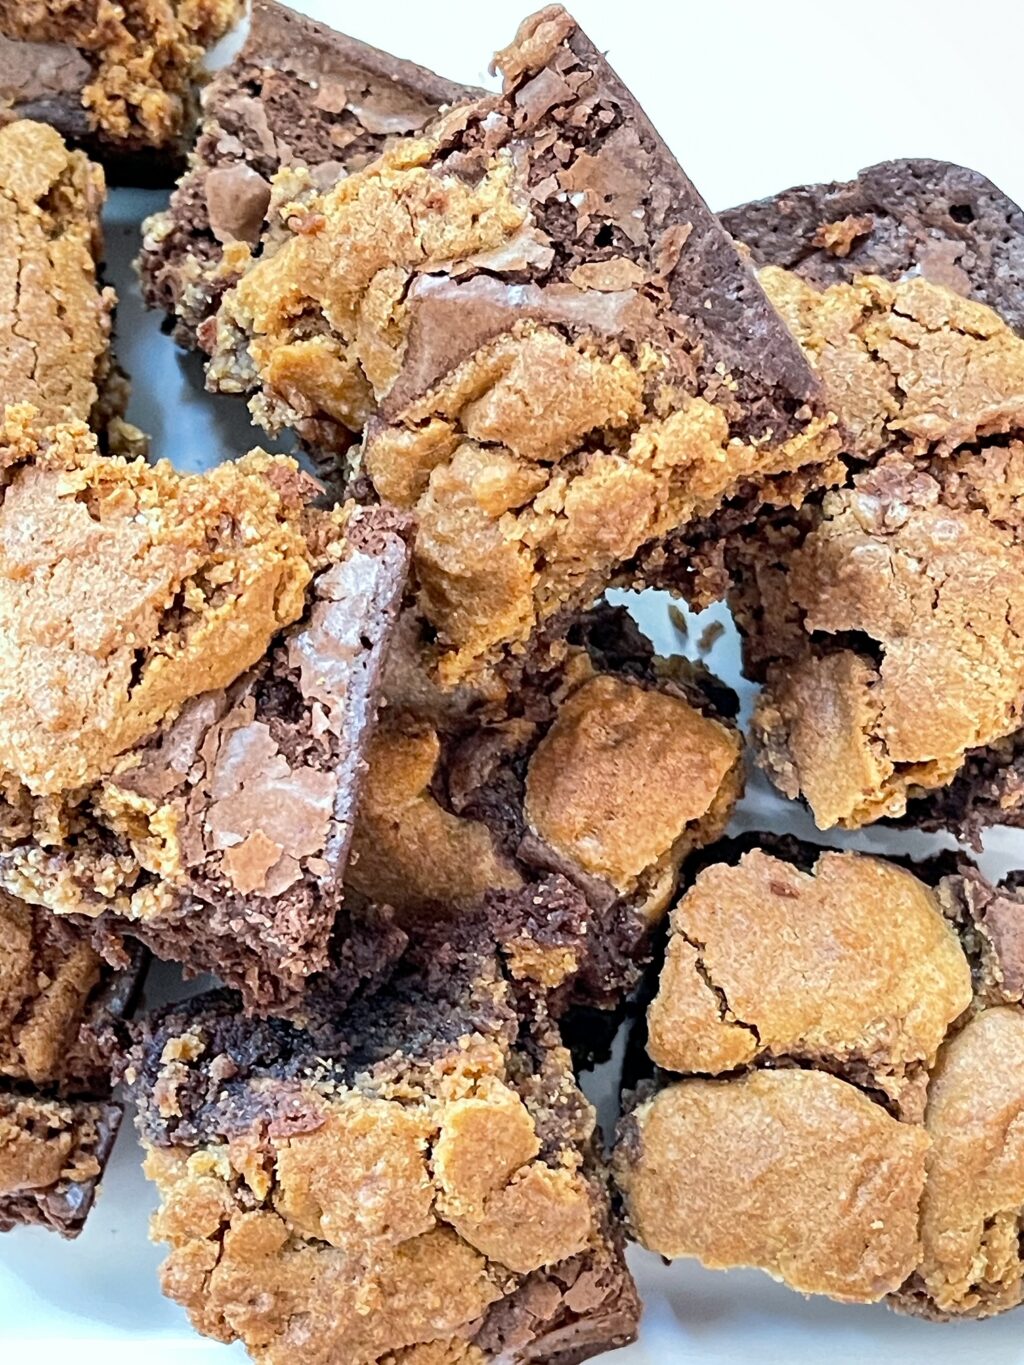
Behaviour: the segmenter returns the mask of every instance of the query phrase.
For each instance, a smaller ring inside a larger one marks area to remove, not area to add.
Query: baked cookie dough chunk
[[[0,450],[6,484],[0,509],[0,762],[4,799],[0,812],[0,882],[16,895],[92,926],[95,939],[112,952],[125,933],[196,970],[214,970],[261,1006],[285,997],[322,966],[336,911],[384,653],[405,578],[407,552],[401,524],[385,508],[318,510],[307,501],[318,488],[292,461],[255,452],[201,475],[179,475],[169,465],[101,458],[85,427],[37,428],[26,410],[16,410]]]
[[[0,407],[31,402],[47,422],[78,420],[91,423],[105,442],[129,435],[119,419],[128,396],[126,383],[112,363],[109,348],[115,297],[113,290],[99,285],[97,276],[103,246],[100,218],[105,196],[104,172],[78,151],[69,151],[57,133],[45,125],[23,120],[0,127],[0,370]]]
[[[121,1106],[111,1100],[112,1072],[124,1041],[118,1027],[133,1000],[142,966],[141,953],[134,953],[126,969],[116,973],[103,961],[81,930],[43,910],[0,892],[0,933],[4,948],[0,961],[0,1231],[34,1223],[73,1237],[80,1232],[91,1207],[122,1116]]]
[[[746,637],[746,669],[765,684],[753,725],[759,760],[786,795],[805,797],[822,829],[906,816],[917,825],[945,824],[973,833],[983,824],[1024,820],[1020,729],[1024,715],[1024,352],[1014,261],[1024,248],[1022,213],[979,177],[934,163],[897,163],[868,172],[852,186],[792,192],[779,197],[778,260],[791,264],[793,234],[801,223],[812,251],[792,272],[766,264],[761,279],[819,370],[845,428],[851,469],[840,487],[792,512],[770,513],[730,551],[734,612]],[[812,205],[827,215],[853,199],[866,209],[849,242],[830,221],[811,234]],[[774,244],[765,207],[756,205],[748,215],[758,255],[768,260]],[[748,217],[738,209],[731,220],[740,229]]]
[[[639,1306],[610,1209],[593,1110],[576,1085],[567,1055],[542,1005],[517,996],[484,939],[471,936],[461,932],[419,944],[382,992],[340,1013],[310,996],[305,1029],[278,1021],[255,1025],[239,1018],[237,999],[222,995],[202,997],[155,1017],[130,1061],[148,1173],[161,1197],[151,1234],[171,1248],[161,1274],[164,1291],[184,1306],[197,1330],[223,1341],[242,1340],[254,1359],[267,1365],[343,1361],[358,1365],[389,1361],[487,1362],[578,1361],[633,1339]]]
[[[623,609],[601,607],[578,618],[559,664],[526,673],[522,687],[494,714],[467,711],[434,714],[389,705],[369,747],[369,770],[359,809],[347,884],[370,900],[393,906],[406,926],[460,918],[486,897],[516,943],[512,959],[527,976],[537,970],[576,1001],[613,1007],[634,984],[653,932],[675,891],[678,872],[689,852],[721,836],[743,784],[742,743],[734,725],[735,697],[713,678],[683,659],[659,659]]]
[[[236,58],[216,74],[202,94],[202,121],[189,166],[172,195],[169,207],[146,220],[139,266],[144,298],[150,306],[165,311],[181,346],[196,347],[198,327],[215,312],[220,298],[259,248],[271,199],[271,180],[282,167],[302,167],[325,189],[344,173],[363,168],[389,141],[420,132],[442,107],[479,94],[334,31],[271,0],[255,0],[246,43]],[[315,442],[316,432],[307,428],[306,435]]]
[[[986,1316],[1017,1305],[1024,1296],[1024,1265],[1017,1236],[1024,1205],[1024,1009],[1024,896],[1010,886],[994,888],[972,868],[924,864],[914,872],[878,858],[765,841],[765,847],[729,847],[700,873],[673,912],[666,957],[647,1016],[647,1053],[660,1070],[641,1086],[620,1129],[614,1164],[633,1233],[643,1245],[668,1257],[696,1257],[709,1267],[756,1266],[801,1292],[866,1303],[890,1296],[894,1306],[934,1316]]]
[[[734,246],[633,99],[572,19],[556,6],[525,21],[512,45],[496,56],[505,91],[458,108],[323,195],[286,178],[273,213],[286,230],[222,300],[207,378],[215,389],[256,390],[251,410],[268,428],[308,421],[367,431],[360,464],[381,497],[416,512],[419,604],[442,683],[474,679],[524,648],[538,627],[558,628],[571,610],[588,607],[642,545],[715,508],[739,486],[785,470],[822,471],[838,442],[811,368]]]
[[[0,0],[0,120],[28,118],[51,124],[63,136],[113,165],[114,171],[149,181],[180,159],[195,113],[195,86],[203,53],[243,15],[243,0],[58,0]]]

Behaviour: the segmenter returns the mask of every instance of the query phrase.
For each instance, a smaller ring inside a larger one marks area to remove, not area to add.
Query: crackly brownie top
[[[726,228],[750,249],[757,264],[784,266],[820,287],[867,273],[895,280],[914,273],[992,306],[1018,332],[1024,331],[1024,309],[1018,284],[1024,268],[1024,216],[1020,208],[979,172],[948,163],[925,159],[887,161],[865,169],[853,181],[794,187],[770,198],[742,205],[721,215]]]
[[[98,401],[108,366],[106,355],[114,293],[97,288],[96,259],[100,250],[99,216],[104,197],[104,174],[81,153],[69,151],[53,128],[21,120],[0,129],[0,228],[5,246],[0,271],[3,322],[0,331],[0,406],[28,402],[36,405],[45,421],[88,420]]]
[[[201,475],[179,475],[169,465],[100,457],[92,434],[82,424],[40,429],[32,409],[18,408],[8,412],[0,455],[5,474],[0,519],[0,647],[3,657],[0,711],[0,766],[37,793],[57,793],[81,786],[111,772],[120,756],[176,713],[189,698],[231,682],[262,655],[272,635],[301,614],[307,584],[335,525],[330,517],[314,518],[305,505],[313,486],[292,462],[255,453]]]
[[[405,141],[322,196],[290,176],[279,180],[271,213],[286,229],[225,299],[211,333],[213,387],[259,389],[252,410],[264,422],[334,421],[358,430],[370,417],[362,463],[381,496],[416,510],[419,607],[438,637],[438,667],[446,686],[480,673],[558,611],[596,597],[618,564],[650,539],[716,503],[737,479],[817,461],[834,446],[827,418],[814,416],[818,393],[812,371],[728,238],[621,84],[567,15],[552,8],[525,22],[515,43],[498,56],[505,92],[453,110],[417,141]]]
[[[553,870],[570,877],[599,906],[625,895],[653,919],[662,911],[684,852],[719,835],[741,784],[740,738],[711,701],[714,683],[688,671],[684,660],[655,660],[651,646],[621,609],[600,608],[581,617],[562,662],[531,677],[492,714],[432,723],[413,711],[387,713],[372,742],[367,780],[359,813],[349,880],[359,891],[412,917],[466,909],[490,890],[512,890]]]
[[[808,533],[790,532],[788,544],[775,545],[769,529],[753,552],[752,573],[766,610],[752,629],[751,646],[765,663],[767,681],[754,718],[761,761],[786,794],[805,796],[820,826],[851,825],[905,813],[908,800],[950,782],[971,750],[995,743],[1020,728],[1024,696],[1024,444],[1015,440],[964,449],[946,458],[913,461],[889,455],[842,490],[828,494]],[[790,605],[781,607],[782,574]]]
[[[607,1204],[592,1144],[593,1112],[575,1085],[568,1057],[541,1014],[523,1020],[492,956],[479,943],[448,938],[403,967],[384,994],[340,1017],[312,1006],[308,1032],[277,1023],[246,1027],[226,999],[201,999],[159,1016],[135,1055],[131,1072],[140,1102],[147,1171],[162,1194],[153,1232],[172,1247],[163,1272],[164,1289],[187,1307],[198,1329],[225,1341],[241,1338],[258,1360],[375,1362],[426,1343],[443,1344],[452,1359],[489,1359],[505,1337],[515,1345],[558,1331],[590,1351],[628,1339],[635,1325],[636,1299],[607,1222]]]
[[[685,1080],[664,1074],[623,1124],[616,1161],[634,1230],[645,1245],[666,1255],[695,1255],[711,1266],[758,1265],[800,1290],[862,1301],[896,1293],[903,1306],[934,1314],[990,1314],[1022,1301],[1024,1273],[1016,1232],[1024,1199],[1024,1154],[1012,1136],[1024,1113],[1020,1058],[1024,1043],[1024,898],[1010,886],[992,887],[975,869],[922,865],[919,877],[903,867],[861,854],[772,848],[771,842],[732,861],[709,864],[674,911],[666,961],[648,1017],[650,1057]]]
[[[0,56],[3,68],[0,93],[5,103],[41,109],[59,104],[72,132],[98,131],[108,138],[162,148],[182,134],[190,107],[190,88],[200,56],[242,15],[242,0],[122,0],[117,6],[101,0],[55,6],[43,0],[0,0]],[[79,126],[71,110],[62,108],[69,101],[82,105],[84,126]]]

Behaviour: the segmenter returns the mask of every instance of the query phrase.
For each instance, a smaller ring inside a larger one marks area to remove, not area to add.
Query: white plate
[[[969,164],[989,175],[1014,198],[1024,202],[1024,176],[1015,89],[995,57],[1021,51],[1024,29],[1022,10],[998,0],[977,0],[969,7],[935,0],[927,5],[863,0],[856,5],[709,0],[703,5],[639,0],[627,5],[578,0],[576,15],[634,90],[713,207],[722,208],[802,181],[848,177],[867,164],[891,156],[928,155]],[[146,1225],[155,1197],[142,1177],[129,1122],[118,1144],[97,1206],[81,1239],[69,1244],[33,1228],[0,1239],[0,1363],[72,1359],[76,1365],[172,1365],[245,1359],[241,1347],[223,1347],[192,1334],[180,1309],[160,1296],[155,1278],[162,1251],[147,1242]],[[646,1304],[639,1344],[607,1358],[617,1365],[657,1365],[684,1359],[697,1365],[806,1365],[813,1362],[953,1365],[976,1353],[990,1365],[1024,1365],[1023,1319],[1014,1313],[988,1322],[941,1327],[898,1316],[881,1307],[846,1307],[800,1297],[755,1272],[717,1273],[635,1252],[631,1257]],[[198,363],[179,354],[141,305],[131,268],[141,216],[162,204],[162,195],[116,192],[107,214],[109,275],[120,295],[118,351],[135,384],[129,415],[154,436],[154,451],[186,469],[203,467],[258,443],[241,402],[204,396]],[[384,0],[366,7],[343,7],[334,0],[305,0],[298,8],[455,78],[484,84],[488,53],[509,40],[523,12],[518,5]],[[737,828],[768,828],[815,836],[807,816],[754,780],[737,818]],[[924,853],[941,841],[890,831],[872,831],[831,841],[881,851]],[[681,648],[659,595],[627,599],[661,650]],[[985,870],[994,875],[1024,861],[1024,835],[994,830],[986,841]],[[739,683],[737,643],[731,627],[709,656],[712,666],[733,685]],[[150,985],[150,1001],[173,998],[181,989],[173,970],[163,968]],[[606,1116],[614,1102],[607,1068],[585,1084]]]

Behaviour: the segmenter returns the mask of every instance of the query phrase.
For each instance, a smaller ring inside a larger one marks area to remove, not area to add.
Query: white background
[[[851,177],[860,167],[891,157],[930,156],[972,165],[1024,203],[1018,70],[1024,37],[1024,12],[1019,5],[982,0],[970,4],[744,0],[578,1],[574,13],[636,93],[713,208],[723,208],[800,182]],[[81,1239],[69,1245],[34,1229],[0,1238],[0,1364],[71,1359],[81,1365],[172,1365],[199,1359],[214,1365],[245,1356],[191,1334],[181,1310],[158,1295],[155,1275],[162,1253],[145,1239],[153,1194],[142,1178],[129,1124],[122,1135],[98,1205]],[[705,1365],[755,1361],[775,1365],[872,1361],[947,1365],[983,1354],[987,1365],[1024,1364],[1024,1312],[977,1324],[937,1326],[896,1316],[881,1306],[849,1307],[803,1299],[755,1272],[715,1273],[637,1253],[631,1258],[647,1303],[639,1344],[610,1358],[617,1365],[653,1365],[683,1359]],[[154,452],[188,468],[200,467],[256,444],[242,403],[204,397],[198,364],[181,356],[141,308],[131,270],[139,217],[160,205],[162,195],[116,192],[108,210],[108,271],[120,294],[118,354],[135,382],[130,416],[154,436]],[[381,0],[367,6],[308,0],[298,8],[461,81],[485,83],[490,52],[510,39],[523,12],[510,4]],[[807,818],[754,781],[736,825],[813,833]],[[1024,835],[996,832],[989,836],[984,865],[991,875],[1024,861]],[[681,649],[660,601],[653,593],[640,602],[636,613],[662,650]],[[834,841],[879,850],[924,852],[935,840],[875,831]],[[736,639],[729,633],[716,644],[709,661],[729,682],[738,682]],[[604,1112],[610,1107],[611,1081],[607,1075],[587,1083]],[[181,989],[166,969],[150,991],[152,999]]]

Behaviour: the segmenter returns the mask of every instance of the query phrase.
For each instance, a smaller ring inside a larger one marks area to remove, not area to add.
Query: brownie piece
[[[497,56],[505,92],[462,106],[326,192],[291,175],[275,182],[275,249],[256,260],[225,298],[211,325],[210,388],[256,391],[251,411],[270,429],[312,421],[320,432],[367,429],[360,465],[380,496],[416,512],[415,560],[424,633],[445,686],[476,678],[522,651],[533,634],[590,605],[641,545],[714,508],[741,481],[792,468],[820,473],[838,447],[811,368],[732,243],[626,89],[569,16],[555,6],[526,21],[512,46]]]
[[[745,204],[721,214],[723,225],[748,248],[756,264],[785,267],[819,288],[866,273],[894,280],[913,274],[989,305],[1018,333],[1024,333],[1024,301],[1019,284],[1024,271],[1024,215],[1021,208],[979,172],[935,159],[901,159],[870,166],[851,181],[794,187],[762,200]]]
[[[124,971],[115,972],[103,962],[83,931],[52,914],[0,892],[0,932],[5,950],[0,958],[0,1231],[35,1222],[73,1238],[80,1232],[91,1206],[123,1112],[111,1099],[112,1073],[123,1045],[120,1024],[133,1003],[143,965],[142,953],[133,953]]]
[[[736,698],[683,659],[659,659],[623,609],[601,607],[577,620],[560,664],[527,674],[522,687],[499,707],[444,715],[389,705],[370,745],[368,775],[358,813],[347,884],[366,898],[395,908],[400,923],[413,930],[422,924],[455,919],[486,898],[513,946],[513,966],[543,975],[549,988],[564,986],[565,998],[611,1008],[636,981],[655,928],[674,892],[680,866],[692,850],[721,836],[743,785],[742,743],[733,722]]]
[[[621,1126],[613,1163],[633,1233],[644,1245],[668,1257],[693,1256],[712,1267],[759,1266],[799,1291],[864,1303],[887,1298],[896,1307],[936,1317],[987,1316],[1018,1305],[1024,1297],[1024,1263],[1017,1234],[1024,1200],[1024,1161],[1016,1135],[1024,1115],[1024,895],[1010,884],[994,888],[970,864],[926,863],[914,869],[867,855],[780,844],[767,836],[762,847],[727,846],[700,872],[673,912],[667,953],[646,1019],[648,1056],[659,1069],[641,1085]]]
[[[188,169],[172,195],[169,207],[145,221],[139,267],[144,298],[149,306],[166,311],[178,344],[195,348],[200,325],[215,312],[221,296],[260,245],[271,197],[271,180],[282,167],[304,167],[326,187],[341,174],[364,167],[391,139],[420,132],[440,108],[478,93],[338,33],[271,0],[255,0],[246,44],[230,64],[219,71],[202,93],[202,121]]]
[[[28,118],[51,124],[64,137],[104,161],[120,178],[149,183],[166,175],[181,159],[195,115],[195,89],[203,53],[243,15],[243,0],[121,0],[117,5],[101,0],[86,0],[55,5],[39,0],[0,0],[0,121]]]
[[[98,280],[102,241],[100,217],[105,197],[104,173],[80,152],[68,150],[54,129],[27,120],[0,127],[0,233],[5,247],[0,264],[0,296],[4,300],[0,328],[0,407],[31,402],[46,422],[77,420],[90,422],[105,444],[125,449],[141,438],[121,420],[127,398],[127,383],[112,362],[109,348],[115,294]]]
[[[977,178],[971,215],[938,213],[957,175],[914,164],[906,170],[907,184],[856,246],[857,270],[886,272],[850,278],[842,243],[832,274],[809,226],[810,198],[780,196],[780,261],[791,265],[790,232],[802,221],[809,255],[794,271],[766,264],[760,278],[817,367],[845,428],[848,470],[839,488],[792,508],[764,512],[755,532],[729,537],[725,560],[733,585],[729,598],[745,640],[745,669],[765,685],[753,722],[758,760],[785,794],[806,799],[820,827],[858,826],[880,818],[903,818],[927,827],[948,826],[975,837],[983,824],[1021,820],[1019,755],[1024,645],[1019,605],[1024,594],[1024,341],[1017,335],[1011,262],[1021,250],[1020,214]],[[935,254],[940,219],[957,241],[956,272],[936,283],[924,266]],[[860,194],[872,201],[894,185],[897,166],[867,172]],[[914,208],[933,189],[936,218]],[[766,259],[773,237],[757,230],[757,252]],[[979,298],[1006,309],[1005,319]]]
[[[196,1329],[225,1342],[240,1340],[262,1362],[362,1362],[404,1359],[570,1364],[633,1339],[640,1308],[611,1210],[594,1113],[579,1088],[541,998],[518,994],[478,921],[465,920],[454,934],[420,937],[383,991],[339,1011],[329,995],[310,995],[304,1029],[282,1021],[245,1022],[232,995],[212,994],[162,1012],[150,1021],[129,1062],[147,1171],[161,1197],[151,1234],[171,1247],[162,1271],[163,1291],[186,1307]]]
[[[256,452],[201,475],[179,475],[168,464],[104,459],[85,427],[39,428],[9,420],[0,453],[7,480],[0,512],[0,648],[4,662],[0,701],[0,883],[21,897],[89,925],[95,940],[113,957],[126,934],[196,971],[215,970],[259,1008],[279,1004],[323,966],[336,912],[384,653],[402,592],[408,557],[402,520],[385,508],[319,510],[307,501],[318,488],[292,461]]]

